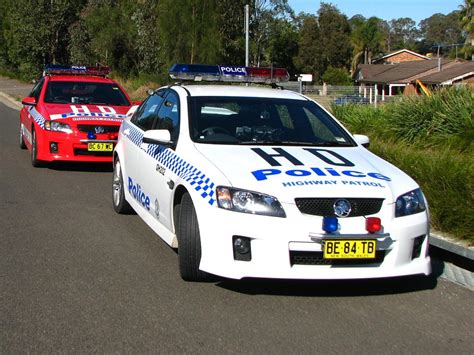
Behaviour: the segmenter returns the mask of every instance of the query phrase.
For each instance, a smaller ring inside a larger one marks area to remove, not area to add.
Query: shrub
[[[431,223],[434,228],[458,238],[468,240],[469,244],[474,244],[474,172],[474,126],[473,119],[474,89],[467,87],[438,90],[432,97],[405,97],[400,101],[378,107],[362,105],[332,106],[334,115],[354,133],[362,133],[371,137],[371,150],[405,171],[419,183],[428,199],[431,215]]]
[[[323,81],[327,83],[327,84],[336,85],[353,85],[350,75],[346,69],[342,68],[335,68],[331,66],[329,66],[322,76]]]

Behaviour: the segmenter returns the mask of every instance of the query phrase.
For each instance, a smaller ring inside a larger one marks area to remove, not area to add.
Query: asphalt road
[[[275,280],[219,281],[201,284],[183,282],[178,275],[177,254],[163,242],[135,215],[119,216],[113,211],[111,199],[111,169],[109,165],[56,164],[48,168],[36,169],[30,166],[29,152],[18,148],[18,112],[0,104],[0,353],[51,352],[80,353],[101,352],[248,353],[470,353],[474,353],[474,301],[473,292],[436,276],[362,281],[312,282],[298,282]]]

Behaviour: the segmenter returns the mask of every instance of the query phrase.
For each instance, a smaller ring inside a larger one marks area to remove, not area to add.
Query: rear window
[[[52,81],[48,83],[44,102],[48,103],[65,104],[93,104],[100,105],[123,106],[127,106],[131,105],[129,101],[118,85],[111,83],[79,82]]]

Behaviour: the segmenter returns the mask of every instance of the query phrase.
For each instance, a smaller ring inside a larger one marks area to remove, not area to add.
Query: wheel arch
[[[181,185],[178,185],[174,192],[173,201],[173,224],[175,235],[176,233],[178,219],[178,216],[176,208],[181,202],[182,198],[185,193],[189,193],[185,186]],[[177,239],[176,241],[176,247],[178,244]]]

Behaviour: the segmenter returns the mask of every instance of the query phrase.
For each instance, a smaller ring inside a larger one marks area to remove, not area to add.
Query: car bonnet
[[[93,105],[69,104],[45,104],[44,107],[51,120],[65,120],[69,119],[78,120],[76,119],[85,120],[101,120],[106,121],[110,120],[115,121],[120,121],[124,119],[130,107],[126,106]]]
[[[196,149],[225,176],[223,182],[227,180],[234,187],[268,194],[276,197],[283,202],[294,203],[294,197],[341,197],[384,198],[392,203],[399,195],[417,188],[416,182],[400,170],[362,147],[326,148],[317,147],[271,146],[241,146],[196,144]]]

